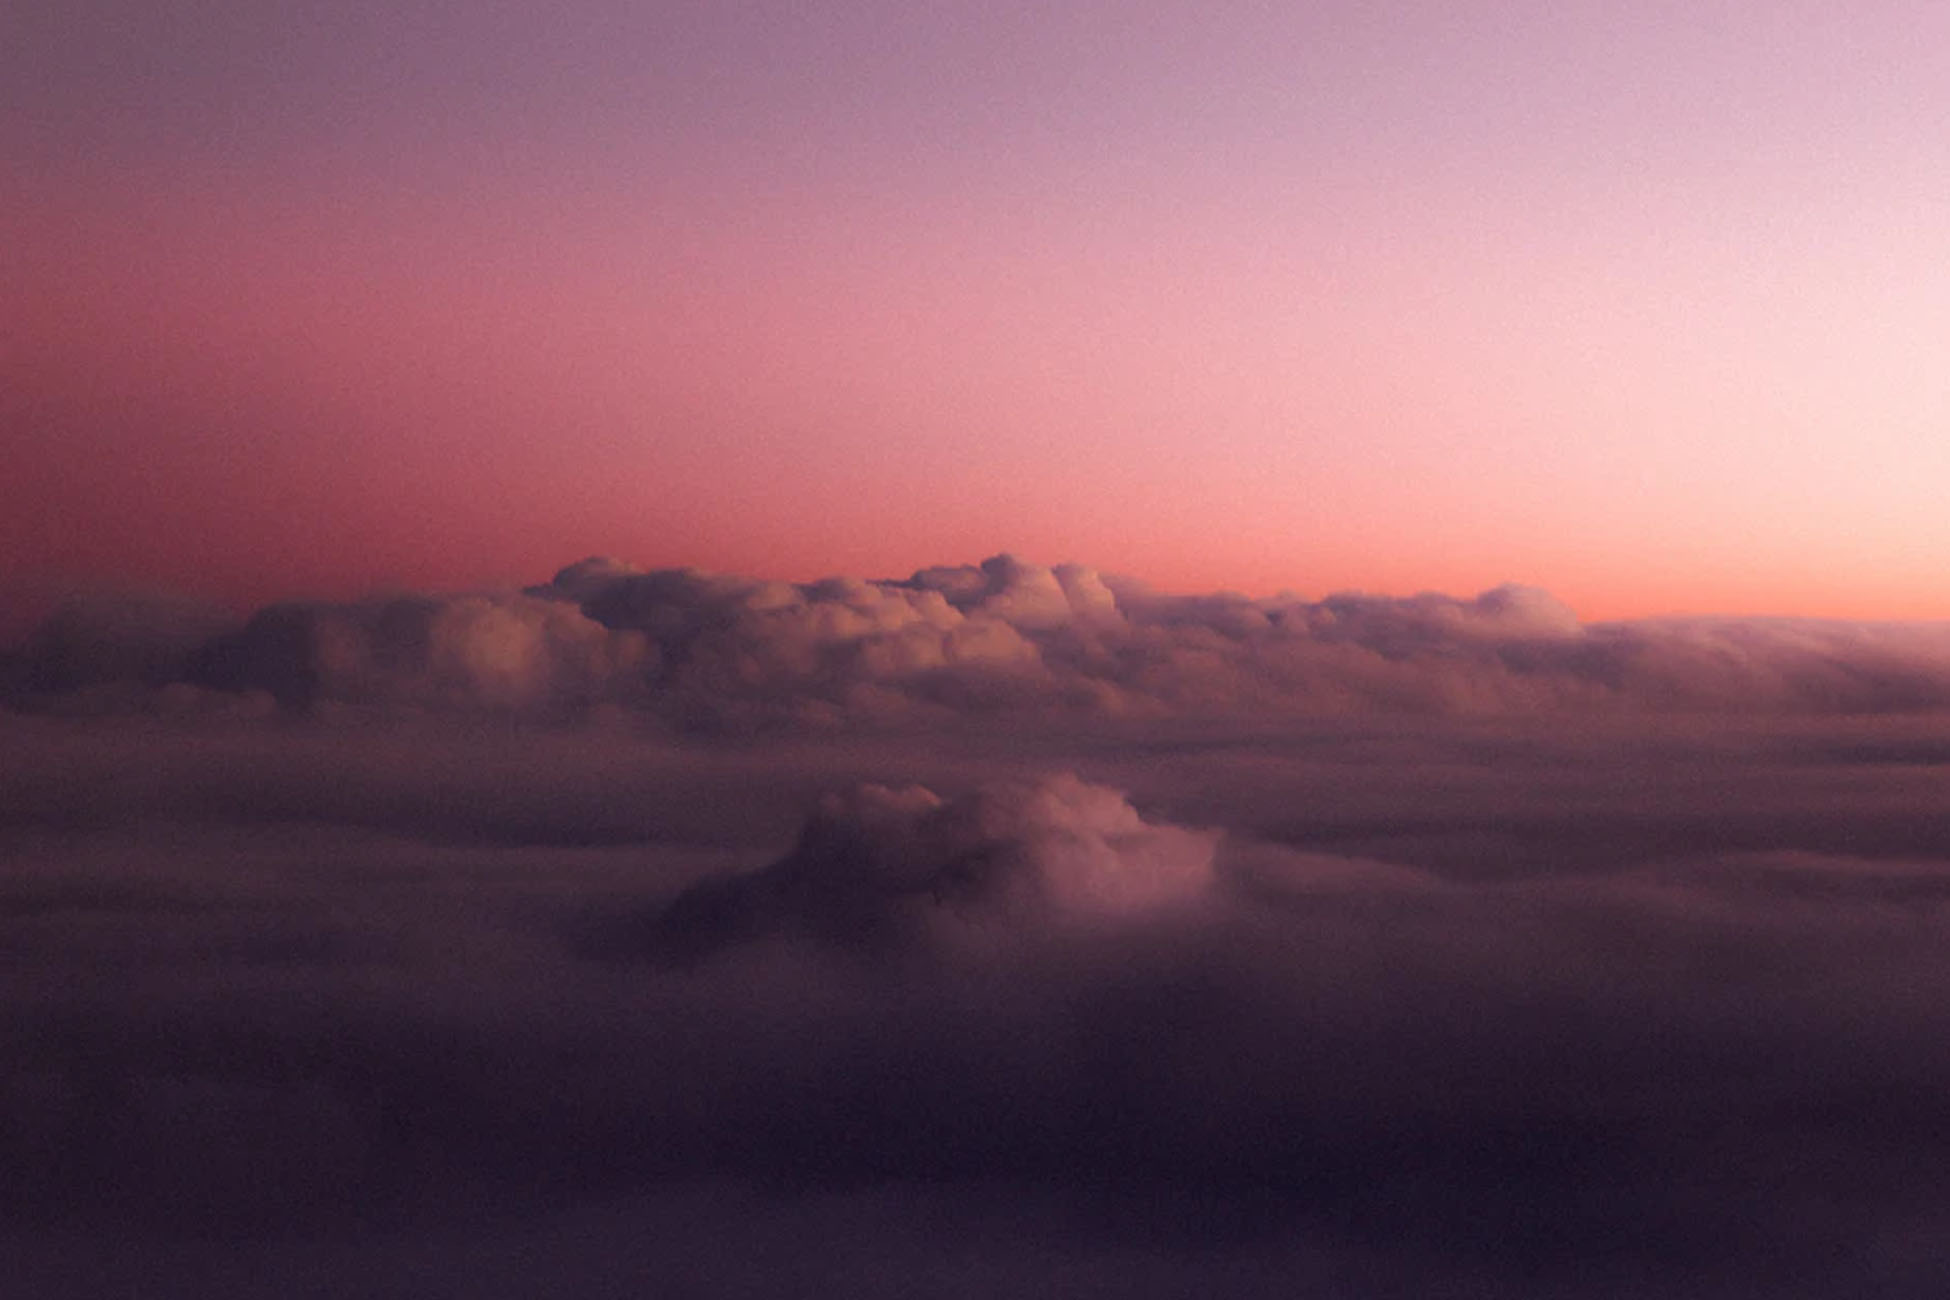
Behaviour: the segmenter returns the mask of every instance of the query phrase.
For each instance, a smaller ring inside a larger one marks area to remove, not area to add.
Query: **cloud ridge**
[[[925,726],[976,718],[1242,718],[1386,713],[1488,715],[1589,711],[1835,714],[1929,711],[1950,707],[1950,626],[1704,618],[1585,624],[1546,591],[1508,584],[1466,599],[1441,594],[1250,598],[1228,592],[1175,596],[1074,563],[1045,567],[1000,554],[977,565],[927,567],[902,580],[835,577],[796,583],[686,569],[641,570],[609,558],[584,559],[525,591],[401,596],[340,603],[280,602],[221,632],[164,605],[63,609],[7,659],[0,681],[13,708],[49,711],[234,707],[241,701],[269,701],[282,712],[377,711],[566,719],[618,712],[693,731]]]

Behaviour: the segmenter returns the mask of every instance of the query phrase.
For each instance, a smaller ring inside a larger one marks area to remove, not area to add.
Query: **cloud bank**
[[[398,712],[543,718],[638,717],[684,731],[926,726],[974,718],[1067,716],[1079,719],[1298,717],[1379,713],[1489,715],[1575,711],[1805,713],[1934,711],[1950,704],[1950,627],[1804,620],[1700,619],[1584,624],[1545,592],[1507,585],[1468,599],[1431,594],[1403,598],[1342,594],[1320,599],[1164,595],[1076,564],[1046,568],[999,555],[976,566],[931,567],[902,580],[831,579],[796,584],[683,570],[640,571],[612,560],[588,559],[523,592],[398,597],[343,604],[289,603],[263,608],[238,627],[218,628],[206,612],[101,603],[64,609],[7,658],[0,681],[13,708],[34,711]]]

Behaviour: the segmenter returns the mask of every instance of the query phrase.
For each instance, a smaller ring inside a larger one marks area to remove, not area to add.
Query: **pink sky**
[[[19,185],[0,209],[1,600],[18,611],[79,587],[163,587],[247,603],[280,595],[531,581],[586,553],[790,576],[886,574],[1008,550],[1045,562],[1076,559],[1178,588],[1472,592],[1510,579],[1550,588],[1589,618],[1686,611],[1950,618],[1950,366],[1950,15],[1935,5],[1590,5],[1272,6],[833,6],[810,16],[784,4],[471,8],[420,0],[401,8],[303,8],[274,24],[240,2],[192,30],[132,4],[36,32],[0,61],[11,102],[0,146]]]

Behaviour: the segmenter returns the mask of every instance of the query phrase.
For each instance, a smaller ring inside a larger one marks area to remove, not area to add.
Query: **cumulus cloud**
[[[874,950],[942,935],[942,927],[1005,928],[1049,921],[1112,918],[1198,897],[1210,883],[1216,834],[1144,821],[1119,792],[1063,774],[1038,780],[996,783],[947,801],[925,787],[867,784],[823,798],[788,855],[760,872],[698,883],[656,913],[641,935],[646,953],[689,958],[768,937],[802,935],[849,949]]]
[[[232,628],[235,620],[223,611],[194,602],[157,595],[100,595],[74,598],[63,603],[10,654],[0,655],[0,696],[18,700],[39,700],[70,711],[139,708],[174,684],[178,701],[188,689],[183,684],[201,647]]]
[[[1934,625],[1872,625],[1804,620],[1674,620],[1586,625],[1544,591],[1505,585],[1472,598],[1339,594],[1320,599],[1164,595],[1076,564],[1044,567],[1003,555],[974,566],[930,567],[898,581],[838,577],[797,584],[683,569],[642,571],[615,559],[585,559],[526,592],[402,597],[346,604],[276,604],[229,631],[161,608],[63,612],[12,655],[3,685],[15,708],[74,712],[78,695],[93,707],[150,708],[168,686],[179,709],[187,691],[263,694],[288,712],[357,708],[568,719],[598,712],[696,731],[922,726],[980,718],[1226,718],[1380,713],[1492,715],[1577,712],[1847,713],[1937,710],[1950,704],[1950,630]]]
[[[223,690],[265,692],[289,709],[304,710],[327,704],[380,705],[437,711],[544,714],[584,709],[605,701],[631,702],[639,694],[650,649],[640,635],[610,632],[560,603],[521,595],[405,597],[352,605],[279,605],[262,610],[237,631],[210,641],[197,652],[184,675],[192,684]]]

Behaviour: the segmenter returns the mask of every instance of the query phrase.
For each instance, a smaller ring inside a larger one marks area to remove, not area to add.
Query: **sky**
[[[1007,552],[1118,569],[1167,590],[1479,592],[1511,580],[1548,589],[1586,619],[1681,613],[1948,619],[1950,440],[1950,12],[1930,3],[1072,3],[262,3],[13,5],[0,52],[0,336],[0,605],[14,627],[76,590],[174,591],[246,607],[277,596],[516,585],[583,554],[782,577],[885,576]]]

